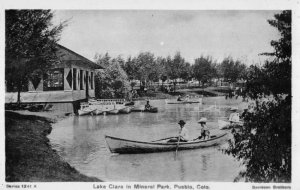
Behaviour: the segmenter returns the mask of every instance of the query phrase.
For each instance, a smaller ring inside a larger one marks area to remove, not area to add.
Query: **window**
[[[77,69],[75,68],[73,68],[73,90],[76,90],[77,88]]]
[[[83,90],[83,70],[80,70],[80,90]]]
[[[91,86],[91,89],[95,88],[94,87],[94,76],[92,71],[91,74],[91,84],[90,82]]]
[[[53,69],[49,71],[45,74],[44,75],[44,85],[43,87],[44,91],[61,90],[65,89],[64,88],[64,69],[62,68],[58,68],[60,69]]]

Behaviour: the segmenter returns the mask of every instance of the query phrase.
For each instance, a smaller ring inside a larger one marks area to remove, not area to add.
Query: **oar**
[[[176,137],[167,137],[169,138],[165,138],[157,140],[152,141],[150,142],[155,142],[169,139],[174,138]]]
[[[180,142],[180,134],[181,134],[181,130],[178,137],[177,146],[176,146],[176,151],[175,151],[175,161],[177,157],[178,147],[179,147],[179,142]],[[182,129],[181,129],[182,130]]]

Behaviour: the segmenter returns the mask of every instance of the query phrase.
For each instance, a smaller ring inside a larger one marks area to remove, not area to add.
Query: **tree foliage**
[[[5,65],[6,73],[5,78],[7,85],[8,91],[17,88],[18,94],[18,102],[20,102],[20,93],[22,89],[27,87],[29,79],[33,79],[40,76],[44,73],[58,61],[56,54],[56,43],[59,39],[62,29],[66,24],[65,22],[55,26],[51,23],[54,14],[49,10],[7,10],[5,13]]]
[[[105,69],[97,71],[95,77],[95,94],[97,98],[124,98],[124,94],[126,90],[130,89],[130,86],[126,72],[123,70],[122,65],[125,62],[120,56],[116,58],[111,59],[107,52],[104,56],[98,54],[95,56],[96,60],[95,60],[97,64],[101,64],[105,65]]]
[[[199,81],[199,85],[201,81],[202,85],[203,84],[211,80],[214,76],[214,68],[212,58],[208,56],[206,57],[202,56],[199,58],[195,59],[195,63],[192,68],[193,72],[193,77]]]
[[[247,68],[245,64],[243,64],[239,61],[238,60],[234,61],[231,57],[228,57],[224,59],[220,65],[220,69],[221,75],[225,80],[226,81],[235,82],[239,79],[241,79],[245,77],[246,73],[246,68]]]
[[[273,46],[275,51],[272,53],[263,53],[274,57],[272,61],[267,61],[262,67],[256,66],[250,66],[247,78],[246,90],[245,91],[247,96],[255,101],[254,106],[254,110],[246,112],[244,119],[245,121],[240,132],[234,133],[234,140],[226,152],[242,160],[246,167],[245,171],[241,172],[237,179],[242,178],[247,181],[260,182],[291,182],[291,11],[285,11],[275,15],[275,19],[268,22],[273,26],[277,28],[282,37],[277,41],[272,41],[270,46]]]

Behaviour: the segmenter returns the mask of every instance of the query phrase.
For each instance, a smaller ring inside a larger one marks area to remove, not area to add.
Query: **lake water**
[[[221,146],[191,150],[179,151],[176,159],[174,152],[126,155],[111,154],[106,145],[104,137],[106,134],[128,139],[147,141],[158,139],[170,136],[177,136],[179,131],[178,121],[182,119],[186,121],[186,126],[189,131],[190,138],[194,138],[200,135],[200,126],[196,121],[203,117],[207,117],[208,121],[207,125],[211,131],[211,135],[220,133],[217,126],[217,120],[221,118],[229,115],[228,110],[230,106],[235,106],[242,107],[241,100],[227,100],[223,97],[203,98],[203,105],[195,104],[166,104],[164,100],[154,100],[149,103],[159,108],[159,113],[141,113],[137,112],[123,115],[77,116],[67,118],[53,125],[53,129],[49,137],[52,146],[65,161],[82,173],[89,176],[93,176],[106,181],[157,181],[217,181],[232,182],[234,179],[243,168],[240,163],[231,156],[224,154],[220,149],[225,147],[227,144]],[[206,112],[202,111],[211,106],[219,108]],[[145,104],[145,102],[138,102],[138,104]]]

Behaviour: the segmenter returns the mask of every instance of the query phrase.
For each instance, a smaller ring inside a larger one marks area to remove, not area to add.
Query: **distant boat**
[[[158,108],[156,107],[152,107],[149,109],[145,109],[145,106],[137,106],[139,107],[134,107],[130,110],[133,112],[144,112],[157,113],[158,112]]]
[[[227,140],[228,140],[227,133],[222,133],[224,134],[214,135],[210,137],[212,138],[205,140],[199,140],[187,142],[179,142],[179,144],[176,143],[178,142],[168,142],[169,138],[170,139],[175,137],[172,137],[155,141],[148,142],[142,141],[129,140],[110,136],[106,135],[105,140],[109,149],[112,153],[127,154],[150,153],[156,152],[175,151],[178,145],[178,150],[194,149],[214,146],[219,145],[223,143]]]
[[[106,111],[107,114],[114,114],[114,115],[119,113],[119,109],[114,109]]]
[[[158,108],[156,107],[152,107],[149,109],[145,109],[144,112],[157,113],[158,112]]]
[[[145,106],[135,106],[133,107],[132,107],[131,111],[134,112],[140,112],[145,111]]]
[[[244,125],[244,122],[243,121],[235,122],[230,123],[229,121],[219,120],[218,121],[218,125],[219,129],[229,129]]]
[[[99,115],[103,114],[104,111],[100,109],[95,109],[93,113],[95,115]]]
[[[119,110],[120,113],[124,113],[127,114],[131,112],[131,107],[125,107]]]
[[[91,109],[93,108],[85,107],[87,108],[83,108],[78,110],[78,114],[79,116],[88,115],[95,111],[97,109]]]
[[[127,106],[131,106],[135,104],[134,101],[130,101],[132,102],[125,102],[125,104],[123,105]]]
[[[175,100],[165,100],[167,104],[188,104],[197,103],[201,103],[202,105],[202,98],[189,98],[191,99],[186,99],[181,101]]]

